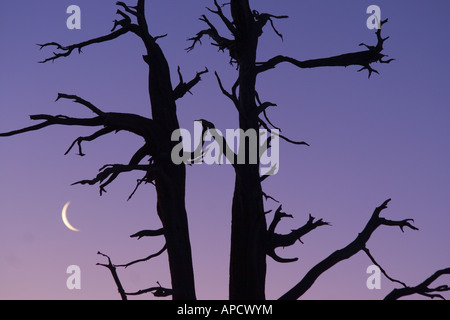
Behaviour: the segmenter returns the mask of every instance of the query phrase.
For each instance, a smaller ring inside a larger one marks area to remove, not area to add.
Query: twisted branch
[[[124,290],[119,278],[116,270],[116,266],[112,264],[110,257],[105,254],[104,254],[99,251],[97,254],[101,255],[107,258],[108,260],[108,264],[103,264],[99,263],[95,264],[101,266],[108,268],[110,271],[112,275],[118,289],[118,291],[122,299],[123,300],[127,300],[127,295]]]
[[[152,254],[145,258],[140,259],[130,262],[126,264],[120,265],[116,265],[116,267],[121,267],[126,268],[130,266],[138,263],[147,261],[151,259],[159,256],[167,250],[167,248],[166,243],[161,250],[154,254]]]
[[[414,230],[419,230],[409,223],[410,219],[399,221],[388,220],[384,218],[380,217],[381,212],[387,208],[387,204],[392,200],[388,199],[381,205],[375,209],[370,219],[365,227],[351,243],[345,247],[332,253],[326,258],[313,267],[303,278],[303,279],[287,292],[279,299],[286,300],[295,300],[302,296],[314,283],[323,273],[338,263],[351,257],[360,251],[366,249],[366,244],[375,230],[382,225],[391,226],[398,226],[403,230],[404,226]]]
[[[300,68],[307,68],[326,67],[339,66],[346,67],[352,65],[358,65],[363,67],[359,71],[365,70],[365,69],[369,71],[369,79],[373,72],[378,73],[378,71],[372,68],[371,64],[376,62],[385,63],[389,63],[395,59],[383,60],[386,55],[382,53],[384,43],[389,37],[383,39],[381,36],[381,28],[376,32],[378,43],[374,46],[370,46],[363,44],[359,45],[365,46],[368,50],[344,54],[326,58],[316,59],[301,61],[288,57],[279,55],[265,62],[257,63],[257,72],[261,73],[269,70],[275,68],[278,64],[286,62],[290,63]],[[381,26],[388,22],[388,19],[381,21]]]
[[[424,281],[418,285],[414,287],[410,287],[406,286],[402,288],[393,289],[383,300],[396,300],[403,297],[415,294],[419,294],[432,299],[437,298],[444,300],[446,299],[443,296],[436,292],[446,292],[450,291],[450,287],[447,285],[441,285],[434,288],[430,288],[429,286],[440,277],[446,275],[450,275],[450,268],[446,268],[437,271],[432,275]]]
[[[330,224],[320,219],[315,222],[315,218],[310,215],[308,220],[306,224],[298,229],[292,230],[290,234],[281,235],[276,233],[275,230],[278,224],[282,218],[293,218],[293,216],[281,211],[282,207],[281,204],[276,211],[273,220],[268,229],[267,255],[271,257],[276,261],[282,263],[296,262],[299,258],[292,258],[288,259],[279,257],[275,252],[275,249],[279,247],[287,247],[291,246],[295,244],[298,239],[302,244],[301,237],[307,234],[318,227]]]
[[[180,67],[178,67],[178,73],[180,81],[176,88],[173,91],[173,96],[175,100],[177,100],[181,98],[187,93],[193,94],[190,91],[193,87],[201,81],[201,76],[209,72],[208,68],[205,67],[205,71],[197,72],[196,76],[190,81],[187,83],[184,82],[183,77],[181,73]]]

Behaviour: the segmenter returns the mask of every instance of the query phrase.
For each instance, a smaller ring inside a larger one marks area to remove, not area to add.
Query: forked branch
[[[127,296],[119,278],[117,272],[116,267],[111,261],[110,257],[105,254],[98,252],[97,254],[101,255],[107,258],[108,260],[108,264],[105,264],[97,263],[97,265],[105,267],[109,269],[112,275],[116,285],[118,289],[118,291],[122,299],[123,300],[127,300]]]
[[[370,46],[363,44],[359,45],[365,46],[367,50],[350,53],[324,58],[301,61],[293,58],[279,55],[265,62],[257,63],[257,72],[261,73],[274,68],[279,64],[286,62],[301,68],[331,67],[336,66],[346,67],[352,65],[358,65],[363,67],[358,71],[369,70],[369,79],[373,72],[378,73],[378,71],[372,68],[371,64],[376,62],[385,63],[389,63],[395,59],[383,60],[386,55],[382,53],[384,42],[390,37],[384,38],[381,37],[381,28],[376,32],[377,38],[377,44],[374,46]],[[387,19],[382,21],[381,25],[383,25],[389,21]]]
[[[178,73],[180,82],[177,86],[173,91],[173,95],[175,100],[177,100],[185,96],[186,93],[191,93],[190,90],[201,81],[201,76],[209,72],[208,68],[205,67],[205,71],[197,72],[196,76],[190,81],[186,83],[184,82],[183,77],[181,73],[180,67],[178,67]]]
[[[227,18],[223,12],[222,7],[223,7],[227,4],[219,5],[217,1],[218,0],[214,0],[214,5],[215,3],[216,10],[213,10],[207,7],[208,10],[213,13],[219,16],[222,20],[230,32],[235,36],[239,35],[237,30],[233,23]]]
[[[305,277],[279,299],[285,300],[295,300],[302,296],[314,283],[323,273],[338,263],[351,257],[360,251],[366,249],[366,244],[375,230],[382,225],[391,226],[399,226],[403,231],[403,228],[407,227],[413,230],[419,230],[409,223],[410,219],[407,219],[399,221],[388,220],[380,216],[381,212],[387,208],[387,206],[391,199],[387,199],[383,204],[376,208],[366,226],[350,244],[343,248],[334,252],[316,265],[304,276]]]
[[[287,247],[291,246],[295,244],[298,239],[302,244],[301,237],[302,237],[315,229],[320,226],[329,225],[329,223],[325,222],[321,219],[317,220],[309,214],[309,219],[305,225],[297,229],[293,230],[288,234],[282,235],[275,232],[276,227],[283,217],[293,218],[293,216],[281,211],[282,207],[281,204],[275,213],[273,220],[268,229],[267,255],[271,257],[276,261],[282,263],[294,262],[298,260],[298,258],[294,258],[288,259],[279,257],[275,252],[275,249],[281,247]]]
[[[446,299],[439,293],[450,291],[450,287],[447,285],[440,285],[430,289],[430,285],[442,276],[446,275],[450,275],[450,268],[446,268],[437,271],[432,275],[424,281],[418,285],[414,287],[410,287],[406,286],[402,288],[393,289],[384,299],[387,300],[397,300],[397,299],[415,294],[418,294],[432,299],[437,298],[444,300]]]
[[[101,168],[99,174],[95,178],[88,180],[84,180],[73,183],[72,185],[78,185],[76,184],[87,185],[94,185],[98,183],[100,184],[100,195],[106,192],[105,187],[112,183],[121,173],[129,172],[134,171],[144,171],[148,173],[152,171],[157,170],[153,166],[147,165],[131,165],[113,164],[109,164],[111,165],[106,165]]]

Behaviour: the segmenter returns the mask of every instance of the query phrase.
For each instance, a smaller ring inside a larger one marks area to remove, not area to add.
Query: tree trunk
[[[146,41],[148,55],[143,57],[149,66],[149,89],[152,111],[152,118],[164,129],[159,145],[158,156],[153,159],[157,167],[161,168],[162,177],[158,177],[155,181],[157,192],[157,211],[163,225],[167,248],[174,300],[196,300],[193,268],[187,216],[185,205],[185,191],[186,169],[184,164],[175,165],[171,158],[171,152],[174,144],[171,140],[171,133],[180,128],[176,112],[176,106],[171,82],[169,65],[161,49],[154,39]]]
[[[185,206],[185,165],[176,166],[170,162],[165,169],[167,176],[167,181],[157,182],[156,186],[158,195],[157,206],[158,214],[162,222],[166,241],[174,300],[195,300],[194,273],[193,269],[187,217]]]
[[[265,300],[266,257],[265,248],[266,223],[264,214],[258,166],[254,165],[242,168],[236,178],[232,210],[232,225],[231,246],[230,269],[230,282],[229,287],[231,300],[246,300],[250,299]]]
[[[266,255],[265,244],[267,229],[264,211],[258,158],[258,164],[251,164],[247,163],[236,166],[236,176],[232,210],[231,254],[230,259],[230,282],[229,287],[231,300],[248,299],[265,300]],[[231,2],[231,8],[234,21],[239,32],[236,42],[237,58],[239,65],[239,96],[240,130],[253,130],[258,133],[259,126],[256,108],[256,53],[259,37],[254,26],[254,20],[247,0],[236,0]],[[258,146],[250,146],[245,143],[244,150],[241,143],[239,153],[245,152],[246,161],[250,161],[249,148],[259,148],[259,135],[257,134]]]

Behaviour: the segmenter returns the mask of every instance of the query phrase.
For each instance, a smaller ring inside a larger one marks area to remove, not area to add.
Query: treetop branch
[[[372,68],[371,64],[376,62],[385,63],[389,63],[395,59],[383,60],[383,58],[388,56],[382,53],[384,42],[390,37],[384,38],[381,37],[381,28],[376,32],[378,43],[374,46],[370,46],[363,44],[359,44],[366,47],[367,50],[343,54],[326,58],[313,59],[302,61],[289,57],[279,55],[265,62],[257,63],[257,72],[261,73],[269,70],[275,68],[278,64],[286,62],[301,68],[331,67],[336,66],[346,67],[352,65],[358,65],[363,67],[359,71],[365,70],[365,69],[369,71],[369,79],[373,72],[378,73],[378,71]],[[380,25],[384,25],[389,20],[385,19]]]

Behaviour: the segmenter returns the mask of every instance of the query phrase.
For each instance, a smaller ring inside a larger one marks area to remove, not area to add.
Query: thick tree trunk
[[[171,139],[171,133],[180,128],[176,112],[176,106],[171,82],[169,65],[162,51],[152,38],[146,42],[148,55],[143,58],[149,66],[149,91],[152,109],[152,117],[164,130],[159,146],[158,156],[154,157],[155,165],[161,168],[162,175],[155,179],[158,197],[157,210],[163,225],[167,248],[174,300],[196,300],[193,268],[187,216],[185,205],[185,191],[186,169],[184,164],[175,165],[171,158],[171,152],[174,145]]]
[[[232,224],[230,270],[230,282],[229,287],[231,300],[247,299],[265,300],[266,254],[265,248],[267,229],[264,211],[259,168],[259,164],[247,164],[236,165],[236,177],[232,211]],[[256,110],[255,92],[256,80],[256,53],[259,37],[254,26],[254,20],[247,0],[242,1],[231,1],[231,7],[233,18],[239,32],[236,42],[237,48],[237,58],[240,70],[239,93],[240,128],[245,131],[252,130],[258,132],[259,126]],[[252,146],[245,144],[245,151],[241,146],[239,152],[245,152],[247,161],[249,161],[249,148],[259,148],[259,135],[257,135],[258,146]]]
[[[157,207],[158,213],[163,225],[167,248],[174,300],[195,300],[194,273],[193,268],[187,216],[185,206],[185,169],[184,165],[176,166],[170,163],[166,166],[165,170],[167,181],[157,181],[157,188],[158,200]]]
[[[242,168],[236,178],[232,210],[232,225],[231,246],[230,269],[230,282],[229,287],[231,300],[256,299],[261,300],[265,300],[266,255],[265,250],[266,223],[264,214],[258,166],[254,165]]]

